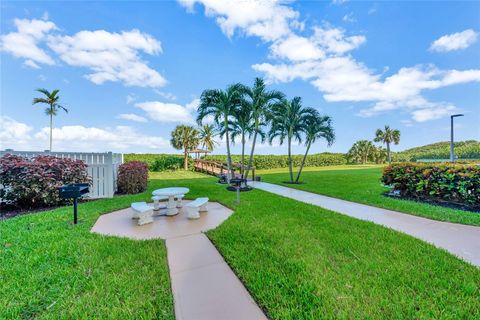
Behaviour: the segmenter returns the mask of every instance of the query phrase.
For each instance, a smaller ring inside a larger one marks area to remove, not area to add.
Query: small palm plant
[[[309,151],[312,144],[316,142],[319,139],[326,139],[328,146],[332,145],[335,139],[335,135],[333,127],[331,118],[328,116],[323,116],[319,115],[317,111],[313,110],[311,116],[306,117],[306,122],[304,130],[305,136],[306,151],[302,160],[295,182],[298,183],[301,174]]]
[[[49,150],[52,151],[52,142],[53,120],[53,116],[57,115],[59,109],[61,109],[68,113],[68,109],[58,103],[60,98],[58,94],[60,90],[56,89],[51,92],[45,89],[37,89],[36,91],[42,93],[45,97],[34,98],[32,104],[34,105],[39,103],[43,104],[47,104],[49,106],[45,109],[45,113],[50,117],[50,129],[49,146]]]
[[[226,90],[219,90],[215,89],[211,90],[206,90],[202,92],[198,109],[197,123],[201,124],[203,119],[208,116],[213,116],[215,124],[219,127],[224,127],[225,129],[226,144],[227,150],[227,166],[229,174],[227,178],[229,180],[233,175],[230,145],[229,122],[233,116],[235,109],[241,104],[242,96],[242,91],[243,85],[239,84],[234,84],[227,87]]]
[[[292,141],[297,140],[300,144],[302,141],[302,134],[306,129],[308,118],[313,116],[316,114],[316,110],[312,108],[306,108],[302,106],[301,99],[300,97],[294,97],[291,101],[284,99],[273,105],[269,117],[271,124],[271,126],[268,134],[270,145],[276,137],[279,141],[281,146],[286,138],[287,142],[288,148],[288,161],[290,178],[290,182],[294,183],[292,163],[291,147]]]
[[[384,129],[385,130],[377,129],[376,132],[376,136],[374,140],[376,142],[381,142],[385,144],[386,144],[388,162],[391,163],[391,159],[390,144],[393,143],[397,145],[399,143],[400,139],[400,131],[396,129],[392,129],[388,126],[386,125]]]
[[[188,171],[188,150],[195,149],[198,145],[200,141],[199,134],[198,130],[191,126],[182,125],[178,125],[171,133],[171,138],[170,143],[174,148],[179,150],[183,150],[184,154],[184,169]]]
[[[284,98],[284,94],[282,92],[273,90],[267,90],[264,80],[260,78],[256,78],[252,87],[244,87],[243,90],[246,97],[245,101],[250,104],[250,108],[252,112],[253,124],[253,134],[252,145],[245,175],[245,179],[247,178],[252,166],[254,153],[258,135],[264,143],[265,139],[265,133],[263,129],[268,123],[267,116],[273,104],[278,102]]]
[[[202,146],[202,148],[206,148],[208,151],[212,151],[218,143],[215,141],[215,137],[217,134],[217,132],[212,124],[205,124],[202,126],[200,126],[199,131],[199,135],[200,143]]]

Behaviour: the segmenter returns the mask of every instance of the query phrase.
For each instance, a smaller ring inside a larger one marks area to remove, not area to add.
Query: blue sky
[[[458,112],[465,113],[465,117],[457,119],[456,140],[480,139],[480,40],[480,2],[358,2],[352,1],[310,2],[191,1],[183,0],[178,2],[36,2],[3,1],[1,5],[1,148],[40,150],[48,148],[48,119],[42,107],[30,105],[36,88],[60,89],[61,98],[69,113],[60,113],[54,120],[54,150],[174,153],[168,142],[171,130],[179,123],[191,123],[195,115],[196,100],[204,89],[225,87],[235,81],[250,85],[257,76],[264,77],[272,88],[285,92],[289,97],[300,96],[305,106],[314,107],[333,118],[337,136],[335,144],[328,149],[323,142],[312,146],[312,152],[332,151],[345,152],[358,139],[373,139],[375,129],[388,125],[402,131],[401,143],[393,151],[449,139],[449,115]],[[258,153],[285,153],[286,146],[260,145]],[[296,144],[294,151],[301,154],[305,147]],[[225,152],[221,145],[215,152]]]

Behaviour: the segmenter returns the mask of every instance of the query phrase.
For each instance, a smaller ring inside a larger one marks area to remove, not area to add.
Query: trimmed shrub
[[[24,209],[28,209],[52,206],[65,203],[65,200],[60,200],[57,188],[65,184],[74,183],[91,183],[86,171],[87,165],[81,160],[64,159],[51,156],[38,156],[31,159],[10,154],[6,154],[0,158],[0,178],[1,176],[0,202],[4,205],[12,205]]]
[[[345,155],[340,153],[320,153],[307,156],[305,164],[306,167],[316,167],[347,164],[347,161]],[[262,169],[283,168],[288,167],[288,155],[254,155],[253,160],[253,166],[257,169]],[[210,155],[203,158],[203,159],[217,161],[226,162],[226,155]],[[303,158],[303,155],[292,155],[293,167],[299,167]],[[232,155],[232,161],[235,163],[241,163],[241,155]],[[247,165],[249,157],[245,156],[245,161]]]
[[[167,154],[124,154],[124,162],[141,161],[147,163],[150,171],[171,171],[181,169],[183,168],[183,162],[184,160],[183,155]],[[193,169],[193,159],[189,156],[189,167]]]
[[[480,166],[478,165],[448,163],[434,164],[410,163],[401,163],[397,164],[393,164],[384,168],[382,182],[387,185],[391,185],[394,191],[399,192],[401,196],[440,201],[445,201],[475,207],[480,207]]]
[[[129,194],[133,194],[142,192],[146,190],[148,181],[148,166],[146,163],[139,161],[132,161],[123,164],[119,166],[118,173],[117,186],[120,193]]]

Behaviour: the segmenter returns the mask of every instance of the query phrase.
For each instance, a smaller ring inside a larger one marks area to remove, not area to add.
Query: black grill
[[[77,218],[78,214],[77,205],[77,200],[81,197],[89,192],[89,184],[85,183],[76,183],[72,184],[68,184],[58,188],[60,198],[65,199],[73,199],[74,201],[74,224],[77,224],[78,219]]]

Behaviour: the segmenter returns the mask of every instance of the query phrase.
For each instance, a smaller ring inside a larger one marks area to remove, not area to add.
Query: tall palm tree
[[[50,130],[49,149],[51,152],[52,148],[52,142],[53,120],[53,116],[57,115],[59,109],[61,109],[68,113],[67,108],[59,104],[59,100],[60,98],[58,94],[60,90],[56,89],[51,92],[45,89],[37,89],[36,91],[42,93],[45,97],[34,98],[32,104],[34,105],[40,103],[49,105],[45,110],[45,112],[50,118]]]
[[[178,125],[171,133],[171,138],[170,143],[174,148],[179,150],[183,150],[184,154],[184,169],[188,171],[188,151],[197,147],[200,141],[199,134],[198,130],[192,126]]]
[[[206,148],[208,151],[212,151],[214,148],[218,143],[214,139],[217,134],[217,133],[213,125],[209,124],[205,124],[202,126],[200,126],[199,131],[199,135],[200,143],[202,146],[202,148]]]
[[[312,144],[316,142],[318,138],[319,139],[326,139],[328,146],[332,145],[335,139],[335,135],[333,127],[331,118],[328,116],[323,116],[319,115],[317,111],[314,111],[312,115],[307,117],[304,131],[305,133],[306,152],[305,153],[295,181],[297,184],[299,181],[299,179],[306,160],[307,155]]]
[[[264,142],[265,133],[262,128],[267,125],[267,115],[273,104],[276,103],[284,98],[284,94],[279,91],[271,90],[272,91],[267,90],[263,79],[259,78],[255,78],[253,87],[244,87],[244,93],[247,98],[245,103],[249,103],[251,106],[253,122],[254,122],[252,146],[251,149],[247,167],[244,178],[247,178],[252,166],[254,152],[258,136],[262,137],[262,142]]]
[[[251,107],[251,104],[247,103],[244,100],[243,103],[235,108],[233,112],[233,119],[229,123],[229,130],[232,143],[235,143],[236,138],[240,136],[241,146],[241,174],[244,175],[245,163],[245,151],[246,137],[250,138],[253,132],[254,128],[253,115]],[[223,137],[226,133],[225,127],[223,125],[219,136]]]
[[[302,106],[300,97],[295,97],[290,101],[284,99],[277,103],[272,105],[271,112],[269,116],[271,122],[271,126],[268,134],[270,145],[276,137],[278,138],[281,146],[286,138],[288,146],[288,159],[290,178],[290,183],[294,182],[293,178],[291,148],[292,141],[295,140],[301,143],[302,139],[301,135],[306,129],[307,119],[315,114],[316,110],[312,108],[305,108]]]
[[[229,123],[230,119],[233,115],[235,109],[240,105],[242,98],[242,89],[244,86],[240,84],[234,84],[227,87],[226,90],[219,90],[215,89],[211,90],[206,90],[202,92],[198,109],[197,123],[201,124],[203,119],[208,116],[213,116],[215,124],[219,127],[224,126],[225,130],[227,153],[227,166],[229,174],[227,180],[229,181],[233,174],[230,147],[230,142]]]
[[[375,150],[375,147],[371,141],[365,140],[362,140],[355,142],[347,154],[347,158],[352,162],[362,162],[360,163],[365,164],[369,161],[368,160],[372,155]]]
[[[381,142],[385,144],[386,144],[388,162],[391,163],[391,159],[390,144],[393,143],[397,145],[399,143],[400,139],[400,131],[396,129],[391,129],[389,126],[385,125],[385,127],[383,131],[381,129],[377,129],[376,132],[376,136],[374,140],[376,142]]]

